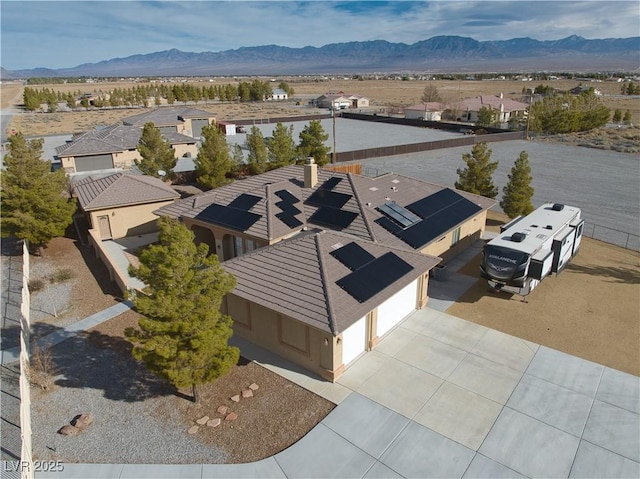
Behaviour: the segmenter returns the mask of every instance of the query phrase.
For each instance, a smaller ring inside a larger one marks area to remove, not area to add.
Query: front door
[[[109,216],[107,215],[98,216],[98,226],[101,239],[110,239],[113,237],[111,232]]]

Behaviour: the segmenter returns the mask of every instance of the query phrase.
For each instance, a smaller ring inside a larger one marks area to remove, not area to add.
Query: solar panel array
[[[330,254],[351,270],[354,271],[375,260],[375,257],[365,250],[355,242],[352,242],[340,248],[330,252]]]
[[[258,221],[263,216],[251,212],[229,206],[211,204],[196,216],[196,218],[213,223],[228,227],[235,230],[241,231],[245,231]]]
[[[254,206],[259,202],[260,202],[262,198],[254,195],[246,194],[242,194],[237,197],[230,203],[229,203],[228,207],[235,208],[246,211],[250,210]]]
[[[387,208],[378,208],[385,216],[376,220],[378,224],[415,249],[420,248],[444,234],[458,224],[480,211],[481,207],[465,198],[456,192],[447,188],[411,204],[404,209],[418,216],[420,220],[410,225],[407,217],[401,218],[396,208],[392,208],[393,212],[388,212]]]
[[[412,225],[422,220],[421,218],[394,202],[388,202],[379,206],[377,209],[386,215],[391,218],[404,228]]]
[[[352,198],[352,195],[336,192],[326,189],[318,188],[306,201],[307,204],[320,207],[325,206],[340,209]]]
[[[357,217],[359,213],[352,212],[330,207],[319,207],[309,219],[309,222],[323,226],[326,226],[338,230],[342,230],[348,227]]]
[[[293,204],[301,202],[298,198],[287,190],[283,189],[275,192],[275,195],[282,199],[275,204],[282,211],[276,214],[275,216],[292,229],[303,225],[303,222],[295,217],[303,212]]]

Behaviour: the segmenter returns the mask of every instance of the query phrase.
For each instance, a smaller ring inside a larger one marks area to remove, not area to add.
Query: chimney
[[[309,157],[304,167],[304,188],[312,188],[316,186],[318,179],[317,165],[314,160],[313,157]]]

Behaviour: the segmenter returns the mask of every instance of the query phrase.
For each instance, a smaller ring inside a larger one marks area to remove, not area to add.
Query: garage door
[[[355,359],[366,350],[366,316],[359,320],[343,332],[342,339],[343,349],[343,364],[346,365]]]
[[[192,136],[195,138],[200,138],[202,134],[202,129],[203,127],[208,125],[209,124],[208,120],[204,119],[205,120],[197,120],[193,119],[191,123],[192,123]]]
[[[84,172],[89,171],[109,169],[113,168],[113,162],[111,154],[107,154],[103,155],[92,155],[79,157],[75,157],[75,164],[76,172]]]
[[[387,332],[400,322],[405,317],[416,309],[417,281],[416,279],[378,307],[377,320],[377,333],[378,337],[382,337]]]

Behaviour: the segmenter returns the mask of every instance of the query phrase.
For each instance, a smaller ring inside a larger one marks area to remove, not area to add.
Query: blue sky
[[[451,0],[429,1],[351,1],[333,2],[324,0],[306,1],[161,1],[54,1],[0,0],[0,65],[10,70],[40,67],[62,68],[175,48],[189,52],[222,51],[241,47],[273,44],[290,47],[321,46],[331,43],[374,40],[384,40],[411,44],[438,35],[468,36],[481,41],[528,37],[540,40],[555,40],[574,34],[589,38],[620,38],[640,35],[640,3],[636,0],[608,1],[461,1]]]

